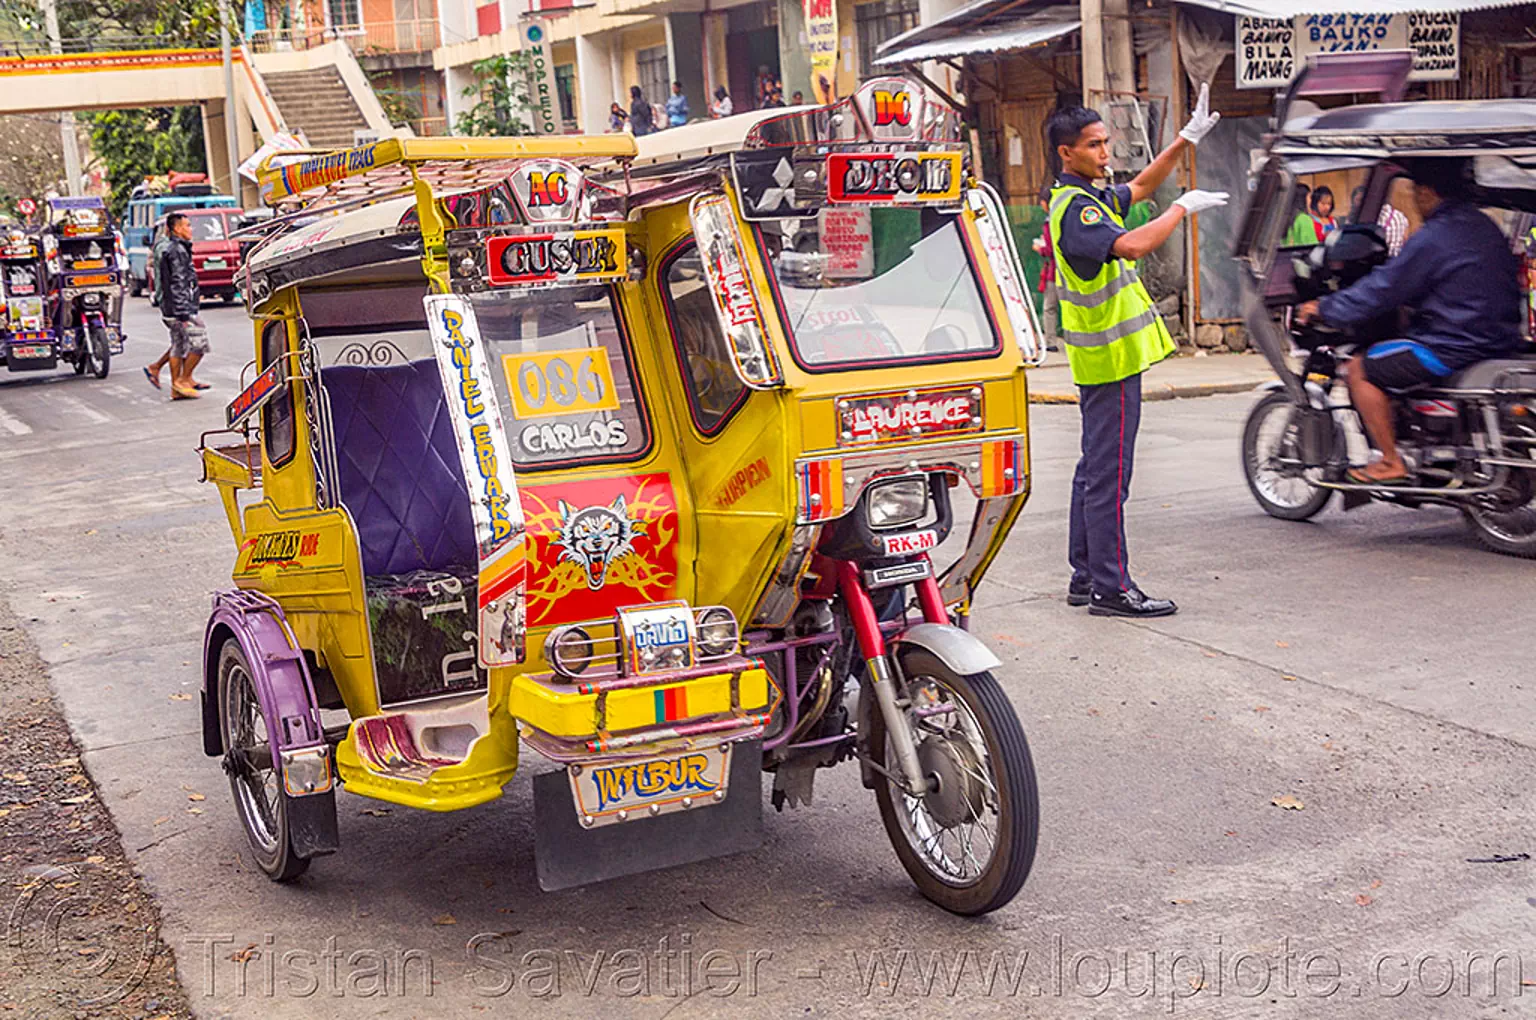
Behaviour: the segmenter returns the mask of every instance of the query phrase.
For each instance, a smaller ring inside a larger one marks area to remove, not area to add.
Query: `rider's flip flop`
[[[1373,477],[1355,469],[1350,469],[1347,473],[1347,480],[1355,484],[1382,487],[1402,486],[1408,484],[1409,480],[1408,475],[1403,475],[1386,478]]]
[[[162,385],[157,374],[153,373],[147,365],[142,370],[147,380],[157,389],[162,389]]]
[[[193,387],[198,391],[211,389],[211,384],[199,382],[193,384]]]

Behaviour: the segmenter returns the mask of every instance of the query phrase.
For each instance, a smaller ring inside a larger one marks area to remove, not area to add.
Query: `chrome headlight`
[[[556,671],[568,677],[575,677],[584,671],[591,663],[594,657],[594,641],[586,630],[578,626],[572,625],[553,629],[546,639],[545,658]]]
[[[82,307],[89,308],[96,308],[101,302],[101,294],[94,292],[88,292],[80,295],[80,300]]]
[[[873,486],[866,495],[866,502],[869,526],[875,530],[898,528],[916,523],[926,515],[928,504],[928,484],[925,476],[898,479]]]
[[[729,609],[721,606],[705,608],[697,614],[697,638],[700,650],[706,656],[712,658],[722,657],[736,650],[739,643],[739,629],[736,619]]]

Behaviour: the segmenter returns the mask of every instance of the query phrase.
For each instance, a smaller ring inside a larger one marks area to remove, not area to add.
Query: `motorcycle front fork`
[[[919,798],[929,791],[930,781],[923,775],[909,721],[900,703],[884,635],[880,627],[878,616],[857,565],[850,561],[838,561],[839,590],[848,611],[869,677],[869,686],[882,717],[902,774],[900,778],[908,793]],[[925,622],[947,624],[949,620],[938,585],[931,575],[915,585]],[[878,750],[871,748],[871,754],[879,754]]]

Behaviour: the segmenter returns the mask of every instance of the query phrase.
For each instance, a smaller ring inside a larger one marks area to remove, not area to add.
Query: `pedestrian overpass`
[[[275,99],[267,81],[332,69],[357,109],[359,124],[386,137],[394,132],[365,75],[348,48],[338,41],[300,51],[252,54],[244,45],[232,51],[233,96],[226,96],[220,49],[141,50],[0,57],[0,114],[55,113],[166,106],[199,105],[202,109],[207,162],[214,185],[240,195],[246,204],[257,204],[256,192],[247,180],[232,183],[225,145],[224,116],[234,116],[239,159],[243,159],[280,131],[304,130],[304,123],[293,123]]]

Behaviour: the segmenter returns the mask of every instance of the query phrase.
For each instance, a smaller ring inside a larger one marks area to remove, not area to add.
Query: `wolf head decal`
[[[581,566],[589,589],[598,590],[604,586],[610,565],[621,557],[634,551],[633,539],[644,534],[644,522],[630,520],[624,495],[620,493],[611,504],[575,508],[563,500],[558,503],[561,519],[559,536],[555,543],[562,549],[561,560],[569,559]]]

